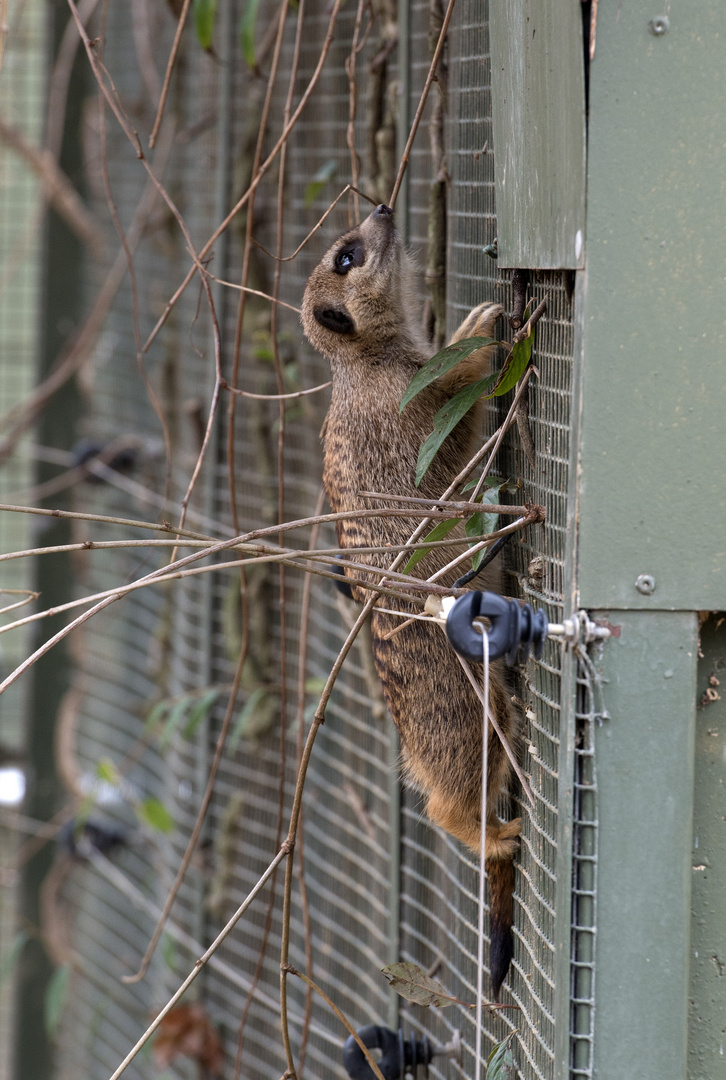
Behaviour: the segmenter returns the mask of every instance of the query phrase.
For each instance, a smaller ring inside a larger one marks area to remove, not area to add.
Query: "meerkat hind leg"
[[[428,794],[426,812],[431,821],[458,839],[474,852],[479,852],[481,841],[481,826],[478,810],[472,813],[470,807],[464,807],[445,792],[439,789],[435,789]],[[487,860],[512,859],[518,848],[518,838],[521,832],[521,817],[508,822],[501,822],[494,814],[489,814],[487,819],[485,856]]]

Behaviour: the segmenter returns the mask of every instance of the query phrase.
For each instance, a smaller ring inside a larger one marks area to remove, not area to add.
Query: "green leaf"
[[[524,373],[530,361],[534,338],[534,328],[530,327],[529,335],[523,340],[515,344],[506,359],[503,367],[499,373],[497,381],[490,396],[501,396],[514,387]]]
[[[239,25],[239,41],[244,60],[250,68],[255,69],[257,65],[255,50],[255,29],[259,5],[259,0],[247,0]]]
[[[220,688],[209,688],[201,698],[189,711],[183,733],[184,739],[191,739],[200,723],[207,717],[212,707],[221,693]]]
[[[174,939],[167,933],[163,933],[161,941],[160,951],[166,967],[172,972],[176,970],[178,959],[178,951]]]
[[[427,541],[435,541],[443,539],[454,529],[457,524],[459,519],[454,518],[439,522],[424,539]],[[403,569],[403,573],[408,573],[433,549],[429,548],[423,548],[415,552],[408,561]]]
[[[465,522],[465,532],[467,536],[474,537],[493,532],[498,528],[498,515],[481,511],[473,515]],[[478,500],[484,505],[488,503],[492,505],[498,504],[500,490],[507,482],[503,481],[498,485],[489,487],[480,495]],[[473,556],[472,563],[473,569],[477,570],[486,554],[488,549],[483,548]]]
[[[145,722],[144,729],[145,734],[153,733],[154,730],[161,721],[164,715],[169,708],[170,704],[169,699],[164,699],[156,704],[152,709]]]
[[[318,195],[324,187],[336,174],[338,165],[336,161],[331,159],[322,166],[318,170],[310,182],[306,185],[304,195],[304,205],[307,207],[313,204]]]
[[[101,781],[109,784],[114,787],[118,787],[120,783],[120,775],[116,766],[110,758],[101,758],[96,765],[96,776]]]
[[[166,834],[171,833],[174,828],[174,821],[167,807],[157,799],[149,798],[144,800],[135,807],[136,814],[140,821],[153,830]]]
[[[505,491],[511,487],[516,490],[516,481],[489,474],[485,479],[484,482],[487,487],[496,486]],[[480,477],[474,476],[461,490],[464,492],[474,489],[479,483]]]
[[[434,429],[420,448],[416,472],[416,486],[419,486],[434,457],[444,441],[463,417],[474,405],[491,384],[493,377],[490,376],[464,388],[456,394],[439,410],[434,419]]]
[[[403,412],[405,407],[421,390],[454,367],[461,361],[482,347],[501,344],[497,341],[488,337],[474,336],[457,342],[442,349],[425,363],[412,379],[401,401],[399,412]],[[492,383],[496,380],[496,376],[489,376]]]
[[[193,0],[193,16],[196,33],[201,46],[208,52],[211,48],[216,18],[217,0]]]
[[[228,741],[228,748],[230,752],[234,752],[242,738],[254,739],[266,733],[273,726],[279,711],[277,700],[263,687],[258,687],[250,695],[239,715]]]
[[[49,1038],[53,1038],[62,1014],[67,996],[71,973],[71,965],[65,964],[56,968],[53,972],[48,983],[45,995],[44,1008],[44,1018],[46,1032]]]
[[[326,679],[318,677],[310,677],[305,682],[305,693],[316,694],[320,695],[325,688],[327,681]]]
[[[8,948],[5,952],[0,965],[0,987],[12,973],[16,963],[24,946],[29,939],[29,935],[24,931],[19,931]]]
[[[452,998],[446,994],[443,986],[436,980],[427,975],[420,967],[412,963],[393,963],[381,969],[383,974],[393,989],[405,999],[426,1007],[432,1005],[436,1007],[445,1007],[452,1004]]]
[[[186,714],[190,704],[191,699],[191,695],[188,694],[181,697],[173,706],[170,710],[162,731],[159,737],[159,747],[163,750],[167,748],[172,739],[175,732]]]
[[[513,1055],[510,1043],[517,1031],[513,1031],[505,1040],[494,1047],[487,1061],[486,1080],[514,1080],[516,1072]]]

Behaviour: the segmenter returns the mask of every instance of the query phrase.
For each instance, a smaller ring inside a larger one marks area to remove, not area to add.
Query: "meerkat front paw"
[[[450,371],[441,377],[440,385],[451,396],[468,385],[485,377],[489,372],[491,364],[491,357],[494,346],[490,345],[478,349],[463,359]],[[473,310],[462,323],[452,337],[450,345],[474,336],[493,338],[497,320],[503,312],[502,306],[496,303],[484,302]]]
[[[503,314],[503,308],[500,304],[489,301],[485,301],[470,312],[452,336],[451,343],[473,336],[481,336],[492,337],[497,319]]]

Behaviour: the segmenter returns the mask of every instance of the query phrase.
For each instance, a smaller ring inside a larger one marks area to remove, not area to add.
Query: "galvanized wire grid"
[[[578,707],[575,758],[575,789],[573,843],[572,972],[571,1003],[571,1077],[583,1080],[592,1077],[593,1061],[595,1010],[595,980],[598,820],[597,803],[597,779],[594,740],[595,709],[591,679],[585,667],[580,665],[578,675]]]
[[[13,148],[0,141],[0,357],[0,415],[5,415],[22,400],[32,387],[39,321],[37,280],[41,255],[41,238],[38,226],[41,186]],[[43,4],[10,4],[4,15],[4,57],[0,80],[0,115],[33,146],[39,142],[44,104],[44,74],[45,28]],[[0,704],[1,747],[6,751],[21,751],[23,739],[21,721],[27,702],[27,681],[11,688]],[[33,464],[26,437],[0,470],[0,500],[16,502],[15,497],[32,485]],[[0,1080],[9,1080],[11,1068],[15,999],[13,978],[5,978],[0,989]],[[19,929],[17,888],[6,879],[0,892],[0,939],[5,957]],[[29,519],[20,514],[5,514],[0,521],[0,550],[5,552],[27,548],[32,534]],[[29,635],[22,630],[3,635],[0,674],[4,677],[27,653]],[[0,588],[20,589],[32,587],[31,566],[25,561],[0,564]],[[7,866],[13,863],[18,844],[18,835],[0,825],[0,864]],[[15,602],[19,597],[0,594],[0,607]]]
[[[555,926],[561,654],[560,647],[547,642],[542,660],[528,665],[518,691],[524,703],[524,770],[537,801],[534,810],[520,798],[515,811],[524,818],[515,900],[515,958],[507,982],[512,1000],[523,1012],[510,1012],[485,1022],[489,1039],[499,1041],[516,1026],[515,1056],[521,1077],[547,1078],[553,1075],[554,1041],[555,950],[564,930]],[[450,38],[450,86],[447,116],[447,159],[452,180],[448,205],[449,240],[448,301],[451,331],[476,303],[491,297],[511,309],[509,278],[483,250],[496,237],[489,56],[486,3],[470,0],[459,7]],[[534,472],[521,451],[516,433],[510,434],[494,473],[523,478],[523,496],[546,506],[547,521],[511,545],[509,595],[520,591],[531,602],[545,609],[551,622],[561,619],[564,563],[572,353],[572,308],[565,275],[550,273],[533,276],[533,291],[538,301],[548,292],[548,314],[538,328],[536,362],[540,375],[529,386],[530,427],[537,452],[538,469]],[[415,801],[406,799],[403,869],[402,922],[405,959],[437,969],[437,975],[456,997],[476,1000],[476,866],[447,836],[433,836],[420,821]],[[445,1043],[457,1027],[462,1031],[464,1053],[461,1071],[454,1064],[432,1066],[432,1076],[472,1075],[475,1036],[471,1012],[453,1009],[422,1020],[421,1010],[405,1010],[415,1029]],[[490,423],[502,417],[507,399],[492,411]]]
[[[298,869],[304,861],[312,954],[310,969],[300,885],[294,897],[291,962],[316,980],[354,1023],[384,1022],[396,1012],[378,968],[397,958],[428,966],[461,999],[474,1000],[477,869],[456,843],[422,823],[415,799],[404,796],[401,866],[392,843],[395,734],[389,721],[370,710],[376,692],[364,641],[349,656],[320,732],[308,777]],[[283,641],[278,570],[267,567],[248,574],[252,641],[237,710],[261,689],[276,708],[274,728],[241,738],[222,763],[200,853],[172,913],[173,921],[204,947],[264,871],[276,849],[280,787],[280,688],[282,648],[286,656],[284,815],[289,811],[296,750],[301,574],[285,574]],[[227,572],[121,602],[93,624],[79,650],[83,699],[77,722],[79,762],[88,779],[104,755],[121,762],[142,735],[144,719],[156,699],[231,684],[240,629],[238,577]],[[122,988],[117,976],[136,967],[153,924],[89,867],[75,867],[66,889],[76,916],[75,948],[82,958],[61,1036],[61,1073],[103,1080],[194,960],[193,951],[165,940],[144,983]],[[487,1023],[493,1040],[519,1026],[518,1060],[522,1077],[550,1077],[553,1057],[554,927],[560,656],[551,645],[525,678],[527,773],[537,799],[536,811],[518,805],[525,818],[516,901],[517,950],[508,986],[524,1012]],[[452,330],[473,305],[490,295],[509,307],[508,279],[481,250],[496,235],[485,4],[465,0],[454,21],[449,44],[450,85],[447,124],[449,185],[449,309]],[[513,545],[515,568],[526,593],[545,605],[552,620],[561,614],[571,355],[571,309],[562,275],[548,273],[535,283],[538,298],[549,289],[550,311],[538,331],[539,380],[530,387],[531,428],[544,472],[533,477],[512,436],[498,470],[524,479],[526,496],[547,505],[547,522]],[[197,133],[175,146],[168,174],[194,196],[180,208],[199,243],[241,190],[250,165],[262,87],[238,61],[225,92],[225,73],[190,43],[175,99],[182,129]],[[325,73],[289,145],[283,254],[294,250],[350,174],[346,139],[348,83],[345,71],[356,7],[344,7]],[[118,864],[158,907],[163,901],[201,797],[225,698],[222,692],[208,724],[191,742],[177,738],[163,756],[152,750],[128,774],[136,796],[156,795],[173,811],[178,831],[152,848],[128,819],[132,842]],[[191,398],[198,397],[206,417],[211,359],[204,303],[192,287],[146,360],[174,415],[174,497],[182,495],[197,448]],[[129,431],[141,434],[140,466],[158,488],[163,469],[163,441],[136,368],[128,287],[122,287],[101,350],[88,433],[109,437]],[[235,481],[241,529],[276,520],[277,404],[242,401],[236,410]],[[236,975],[207,969],[194,990],[225,1034],[226,1076],[231,1076],[239,1020],[265,937],[268,888],[220,952]],[[270,914],[269,943],[245,1029],[243,1077],[284,1071],[278,1010],[280,911],[279,896]],[[317,435],[326,406],[323,395],[299,401],[286,411],[286,519],[312,514],[319,490],[320,456]],[[306,670],[305,724],[342,641],[349,613],[329,582],[313,581]],[[181,244],[161,236],[137,258],[143,332],[148,332],[188,263]],[[249,301],[240,386],[256,392],[275,393],[265,304]],[[345,1032],[320,999],[313,1000],[306,1069],[312,1076],[343,1077],[340,1054]],[[192,508],[226,536],[231,525],[225,435],[223,426]],[[405,1008],[407,1022],[445,1042],[454,1027],[464,1030],[464,1067],[433,1065],[432,1076],[470,1075],[474,1032],[470,1014],[456,1008],[436,1014]],[[327,364],[306,349],[294,314],[280,320],[280,347],[288,378],[308,387],[328,378]],[[311,244],[283,270],[283,298],[298,304],[309,272],[330,240],[349,223],[344,199]],[[429,176],[428,137],[423,126],[408,182],[410,235],[419,251],[425,242]],[[133,40],[120,15],[110,8],[106,60],[123,97],[138,79]],[[109,121],[109,161],[123,221],[140,196],[139,167]],[[428,65],[427,4],[412,5],[410,102],[412,112]],[[313,71],[329,17],[324,0],[308,5],[297,95]],[[98,589],[142,571],[137,553],[95,561],[83,584]],[[272,182],[261,186],[255,209],[255,235],[272,251],[275,243],[276,194]],[[228,280],[239,280],[244,230],[240,222],[217,247],[214,266]],[[93,489],[83,507],[148,518],[155,512],[130,498]],[[291,1033],[298,1053],[306,999],[303,985],[289,978]],[[234,340],[237,294],[217,293],[224,340]],[[255,251],[250,285],[270,291],[273,263]],[[336,177],[311,199],[304,184],[331,160],[337,163]],[[377,44],[372,40],[357,60],[362,87]],[[524,573],[535,554],[544,554],[543,578]],[[149,1059],[139,1058],[129,1077],[154,1075]],[[400,924],[389,922],[391,903],[401,885]],[[279,120],[287,87],[281,79],[272,109]],[[365,143],[365,100],[360,96],[358,147]],[[289,72],[292,42],[288,27],[281,69]],[[171,1075],[192,1075],[179,1058]],[[223,16],[236,28],[239,11],[233,7]],[[332,531],[322,531],[318,543],[333,544]],[[285,540],[305,547],[309,533]]]
[[[144,589],[113,605],[75,636],[76,679],[65,716],[76,767],[69,794],[82,797],[96,791],[97,803],[91,819],[124,825],[128,847],[112,859],[127,883],[109,882],[92,864],[69,863],[63,898],[72,921],[75,968],[58,1037],[58,1076],[102,1080],[110,1074],[204,948],[189,950],[166,933],[143,982],[127,987],[119,979],[137,968],[171,883],[199,804],[205,775],[201,732],[196,746],[179,740],[163,754],[144,747],[146,719],[156,701],[206,687],[209,679],[205,628],[210,600],[204,579],[191,579],[171,589]],[[131,285],[126,277],[116,297],[95,355],[93,392],[83,434],[101,443],[124,436],[134,440],[133,492],[102,484],[77,489],[77,510],[145,520],[174,516],[161,502],[166,472],[163,430],[151,406],[135,352]],[[207,386],[208,359],[198,354],[197,333],[206,348],[204,315],[195,320],[197,297],[192,292],[181,301],[178,326],[145,358],[149,378],[161,390],[175,451],[170,497],[180,499],[196,456],[195,431],[185,404]],[[168,238],[165,217],[157,203],[145,245],[135,255],[141,336],[148,334],[179,277],[184,248]],[[200,182],[213,169],[214,127],[208,120],[192,140],[178,139],[168,170],[195,199],[181,210],[198,244],[207,235],[214,189]],[[121,9],[108,9],[106,63],[124,104],[144,102],[146,111],[134,117],[140,131],[148,131],[153,118],[139,69],[138,43]],[[165,555],[142,549],[92,554],[79,562],[79,595],[139,578],[163,563]],[[107,158],[112,191],[123,227],[128,229],[145,183],[131,147],[107,112]],[[179,129],[191,128],[214,112],[217,66],[199,51],[185,69],[185,80],[170,112]],[[87,102],[87,181],[100,217],[107,220],[102,174],[100,130],[95,96]],[[199,867],[191,869],[171,918],[174,925],[200,942],[203,874]],[[171,812],[178,830],[169,838],[140,828],[131,805],[155,797]],[[149,25],[150,44],[158,57],[168,54],[174,21],[161,9]],[[150,534],[99,525],[76,525],[77,539],[142,538]],[[98,770],[110,761],[125,775],[120,789],[98,783]],[[127,1069],[129,1080],[158,1074],[148,1053]],[[174,1077],[192,1078],[195,1065],[182,1057],[174,1066]],[[110,224],[105,236],[110,259],[118,251],[119,239]],[[103,281],[108,265],[94,268],[96,285]],[[206,505],[203,477],[197,507]],[[192,513],[191,527],[201,527]]]
[[[36,177],[14,148],[0,140],[0,353],[0,415],[4,415],[21,402],[32,388],[38,338],[38,285],[42,237],[40,227],[41,191]],[[0,73],[0,109],[4,122],[16,130],[31,147],[40,143],[45,97],[44,61],[46,29],[42,4],[25,4],[11,4],[8,10],[3,69]],[[33,459],[27,434],[0,470],[0,499],[14,503],[33,484]],[[20,743],[21,735],[17,721],[24,711],[25,687],[21,684],[10,689],[0,707],[5,743]],[[27,548],[32,531],[27,518],[19,514],[4,514],[0,526],[0,549],[5,552]],[[3,676],[21,661],[27,650],[28,635],[22,630],[4,636],[2,644]],[[0,564],[0,587],[19,589],[32,587],[31,569],[27,561]],[[20,598],[0,597],[3,606]]]

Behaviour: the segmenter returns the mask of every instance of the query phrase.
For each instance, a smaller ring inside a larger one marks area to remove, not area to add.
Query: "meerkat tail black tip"
[[[487,860],[486,867],[489,883],[490,917],[490,969],[493,1001],[498,1002],[500,990],[513,956],[513,940],[512,935],[513,913],[514,869],[511,859]]]

